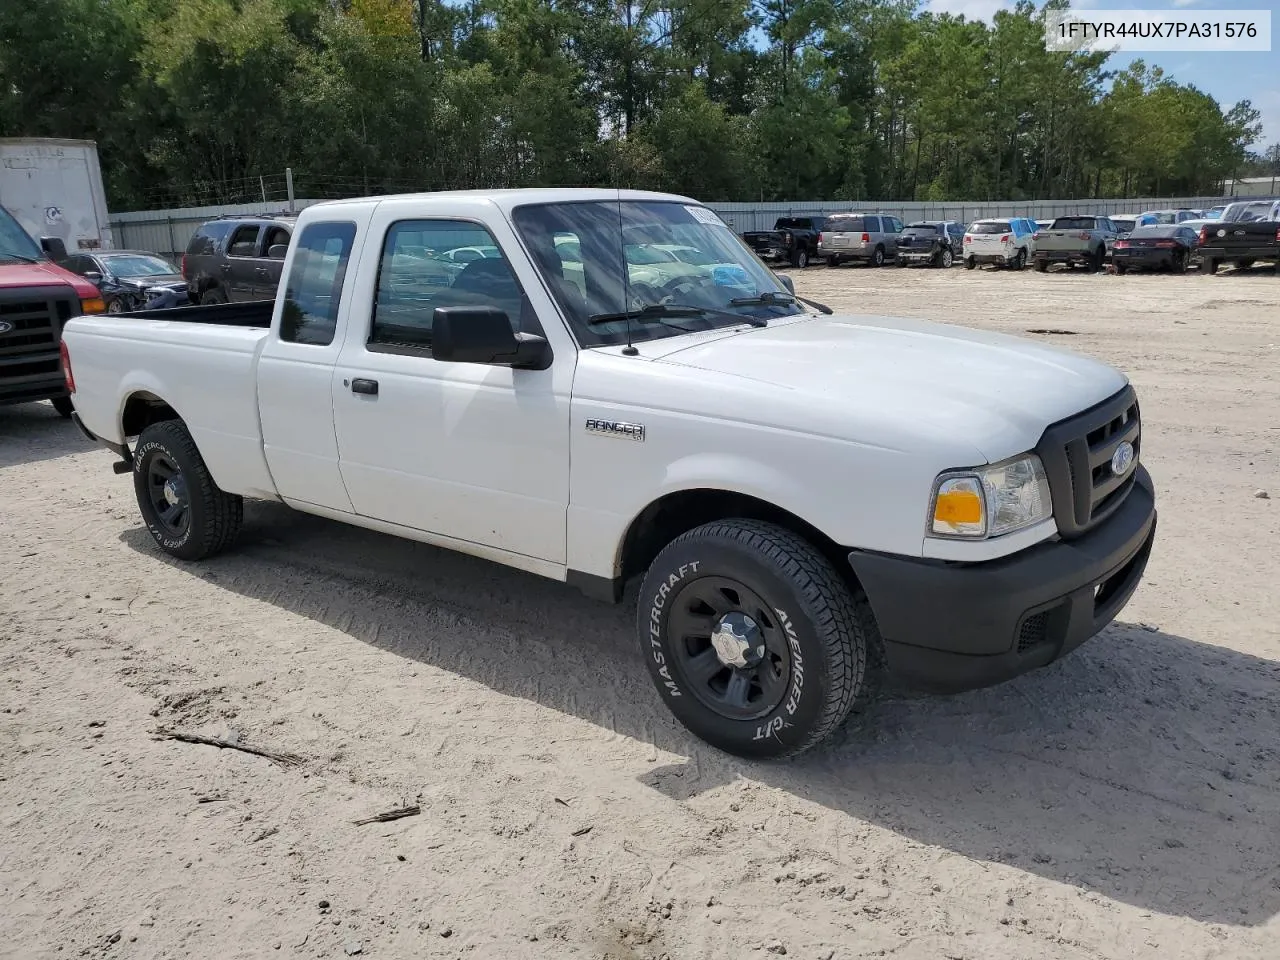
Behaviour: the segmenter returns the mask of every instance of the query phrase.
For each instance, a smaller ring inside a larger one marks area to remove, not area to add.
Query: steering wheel
[[[682,276],[673,278],[661,284],[654,285],[659,292],[663,302],[682,299],[686,298],[688,294],[709,285],[714,285],[709,277],[699,276]]]

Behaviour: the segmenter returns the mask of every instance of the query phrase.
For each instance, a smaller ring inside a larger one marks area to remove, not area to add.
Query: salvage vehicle
[[[193,234],[181,262],[181,273],[187,281],[192,302],[206,305],[273,299],[281,276],[281,269],[296,217],[292,214],[283,213],[276,215],[229,215],[202,224]]]
[[[1093,272],[1101,270],[1119,233],[1107,216],[1080,216],[1075,215],[1056,218],[1050,228],[1036,232],[1033,237],[1035,247],[1034,258],[1035,270],[1045,272],[1052,263],[1062,263],[1071,268],[1078,264]]]
[[[63,376],[60,345],[64,324],[76,314],[101,312],[105,307],[98,290],[87,281],[54,262],[67,256],[63,239],[49,236],[37,244],[6,209],[0,205],[0,405],[50,400],[60,416],[69,417],[74,409]]]
[[[897,239],[895,256],[898,265],[925,264],[935,267],[950,268],[960,255],[964,233],[963,225],[954,221],[919,221],[907,225]]]
[[[109,313],[121,313],[147,308],[161,302],[167,306],[185,305],[188,301],[188,285],[176,266],[158,255],[147,251],[112,250],[70,256],[60,265],[86,279],[98,289]]]
[[[1027,218],[1014,217],[1007,219],[991,219],[974,221],[964,233],[962,244],[964,262],[967,269],[975,269],[979,264],[989,263],[1021,270],[1029,260],[1033,249],[1033,238],[1038,229],[1036,222]]]
[[[1123,275],[1132,270],[1164,270],[1179,274],[1184,273],[1195,258],[1200,236],[1192,229],[1182,224],[1158,224],[1137,227],[1126,237],[1117,239],[1113,249],[1113,262],[1116,274]]]
[[[1238,222],[1267,221],[1280,220],[1280,199],[1273,198],[1255,198],[1248,200],[1233,202],[1225,207],[1218,219],[1224,222],[1234,223]]]
[[[772,231],[754,231],[743,233],[742,240],[764,261],[785,261],[796,267],[805,268],[818,254],[819,238],[827,218],[820,216],[803,216],[799,217],[781,217],[776,220]]]
[[[1239,221],[1231,222],[1225,220],[1201,226],[1199,237],[1199,252],[1201,259],[1201,272],[1214,274],[1224,262],[1232,264],[1238,269],[1248,269],[1260,261],[1274,262],[1280,272],[1280,219]]]
[[[379,197],[318,203],[300,213],[277,300],[71,320],[66,332],[67,376],[81,430],[116,454],[116,472],[130,474],[142,519],[162,552],[192,562],[231,548],[242,522],[244,498],[281,502],[304,512],[486,558],[620,602],[626,584],[639,580],[635,632],[658,696],[688,730],[720,749],[753,759],[796,755],[825,739],[865,693],[870,662],[926,689],[961,690],[997,683],[1057,660],[1103,629],[1125,605],[1141,579],[1157,528],[1153,483],[1141,460],[1143,437],[1137,394],[1122,372],[1090,358],[1020,338],[915,319],[846,315],[798,297],[709,209],[691,198],[659,193],[588,189],[534,189]],[[469,231],[502,252],[470,263],[443,289],[380,269],[402,244]],[[662,284],[631,283],[621,253],[625,236],[638,234],[701,250],[715,267]],[[574,239],[585,273],[582,287],[565,279],[557,239]]]
[[[877,268],[896,255],[897,244],[905,226],[898,217],[882,214],[847,213],[829,216],[820,237],[818,254],[833,268],[850,261],[862,261]]]

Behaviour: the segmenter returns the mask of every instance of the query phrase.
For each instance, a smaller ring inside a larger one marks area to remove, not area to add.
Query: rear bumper
[[[1254,260],[1280,260],[1280,246],[1273,244],[1231,248],[1215,247],[1211,245],[1206,245],[1199,248],[1199,255],[1203,260],[1238,261],[1247,259]]]
[[[982,264],[998,264],[1002,265],[1011,261],[1018,254],[1006,255],[1005,253],[979,252],[966,252],[963,256],[967,259],[972,259],[975,263]]]
[[[1156,514],[1152,481],[1144,467],[1139,466],[1135,484],[1122,506],[1097,529],[1075,540],[1047,542],[996,562],[962,565],[853,551],[848,559],[866,592],[883,638],[889,670],[911,684],[930,690],[956,691],[992,685],[1045,665],[1074,650],[1109,624],[1127,604],[1143,575],[1155,536]]]
[[[1033,254],[1034,259],[1052,263],[1073,262],[1086,262],[1092,259],[1093,253],[1088,250],[1038,250]]]
[[[117,455],[127,464],[132,464],[132,454],[127,444],[115,443],[99,437],[90,431],[84,424],[77,411],[73,411],[70,418],[74,424],[86,438],[92,442],[100,444]]]

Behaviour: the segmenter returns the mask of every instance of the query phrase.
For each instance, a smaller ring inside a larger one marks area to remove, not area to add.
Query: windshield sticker
[[[712,211],[707,208],[699,206],[687,205],[684,208],[694,219],[701,223],[712,225],[725,226],[724,222]]]

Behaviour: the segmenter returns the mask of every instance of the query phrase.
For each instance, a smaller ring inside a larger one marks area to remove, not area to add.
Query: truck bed
[[[1207,224],[1202,233],[1203,240],[1200,247],[1203,269],[1212,273],[1221,261],[1239,264],[1243,261],[1275,261],[1280,265],[1280,221],[1253,221],[1248,222],[1224,222]]]
[[[274,299],[207,305],[193,305],[120,314],[115,316],[134,319],[171,321],[253,328],[269,328],[274,310]]]

